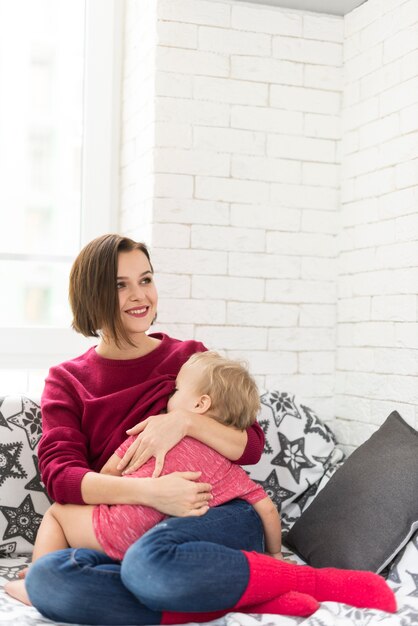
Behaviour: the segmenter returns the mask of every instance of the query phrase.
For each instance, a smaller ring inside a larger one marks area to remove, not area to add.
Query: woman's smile
[[[123,325],[128,333],[136,336],[138,342],[138,333],[145,333],[149,328],[156,314],[158,296],[153,277],[152,267],[144,253],[139,250],[118,253],[117,281],[117,289],[121,316]]]
[[[130,309],[129,309],[124,312],[133,317],[141,318],[147,315],[147,314],[149,310],[149,306],[144,306],[142,307],[137,307]]]

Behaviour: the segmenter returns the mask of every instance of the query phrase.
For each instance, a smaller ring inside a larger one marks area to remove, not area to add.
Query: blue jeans
[[[156,526],[130,547],[121,564],[101,553],[85,549],[66,549],[44,556],[31,566],[26,578],[28,594],[35,607],[45,616],[53,620],[70,623],[110,625],[160,624],[162,611],[211,611],[232,608],[246,589],[249,576],[247,561],[241,550],[263,552],[263,533],[261,520],[251,505],[241,500],[236,500],[211,509],[203,517],[168,518]]]

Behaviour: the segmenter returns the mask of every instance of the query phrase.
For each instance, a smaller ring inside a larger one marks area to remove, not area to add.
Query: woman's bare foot
[[[27,594],[24,579],[20,580],[17,580],[7,583],[4,588],[7,593],[12,597],[25,604],[29,606],[33,606]]]
[[[26,567],[18,572],[18,577],[19,579],[23,579],[25,578],[27,573],[29,569],[29,567]]]

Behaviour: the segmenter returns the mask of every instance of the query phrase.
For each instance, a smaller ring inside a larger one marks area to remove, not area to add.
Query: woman
[[[206,349],[199,341],[178,341],[163,334],[146,334],[157,314],[157,296],[149,254],[145,245],[117,235],[105,235],[89,243],[76,258],[70,277],[70,301],[74,316],[73,327],[85,336],[99,336],[98,345],[77,358],[50,369],[42,398],[43,434],[39,448],[39,464],[49,495],[59,503],[115,504],[138,503],[150,506],[172,517],[153,528],[129,549],[121,564],[94,550],[62,550],[40,558],[29,570],[26,580],[29,597],[41,613],[53,620],[89,624],[152,624],[190,622],[195,611],[200,622],[233,608],[257,612],[312,613],[321,599],[344,601],[361,606],[366,593],[369,606],[391,607],[392,595],[386,593],[384,606],[379,598],[385,590],[376,578],[357,580],[364,592],[343,589],[347,574],[322,572],[283,563],[257,553],[264,549],[261,521],[250,504],[238,500],[208,510],[211,485],[198,482],[199,472],[174,473],[159,478],[166,452],[188,434],[234,461],[245,464],[258,462],[265,440],[258,424],[242,432],[204,416],[178,410],[162,415],[179,369],[192,353]],[[128,475],[153,455],[157,461],[153,478],[123,479],[98,472],[125,438],[127,433],[139,435],[120,463]],[[316,600],[302,593],[314,590]],[[330,579],[336,588],[334,595],[329,589]],[[303,594],[288,594],[293,589]]]

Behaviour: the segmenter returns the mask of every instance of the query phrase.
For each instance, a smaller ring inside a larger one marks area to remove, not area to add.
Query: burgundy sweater
[[[174,389],[177,372],[192,353],[207,350],[203,344],[193,340],[181,341],[160,333],[150,335],[162,340],[158,347],[145,356],[128,360],[117,360],[100,357],[93,347],[80,356],[50,369],[41,399],[43,432],[38,451],[40,468],[43,481],[51,498],[60,503],[84,503],[81,494],[81,480],[88,471],[98,471],[127,437],[126,430],[151,415],[156,415],[165,410],[168,399]],[[248,440],[244,453],[236,462],[240,464],[253,464],[258,462],[264,446],[264,435],[260,425],[256,423],[247,430]]]

